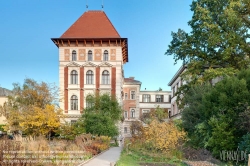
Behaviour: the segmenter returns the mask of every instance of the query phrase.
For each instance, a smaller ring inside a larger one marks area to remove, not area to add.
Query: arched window
[[[71,84],[78,84],[78,75],[77,71],[73,70],[72,72],[71,70]]]
[[[103,56],[103,61],[108,61],[108,52],[109,51],[105,50]]]
[[[77,59],[76,51],[74,49],[72,52],[72,61],[76,61]]]
[[[135,118],[135,110],[133,108],[131,111],[131,118]]]
[[[94,84],[94,75],[93,71],[89,70],[88,70],[86,74],[86,84]]]
[[[110,84],[110,81],[109,72],[106,70],[102,72],[102,84]]]
[[[88,61],[92,61],[93,59],[92,55],[92,51],[88,51]]]
[[[73,95],[71,98],[71,110],[78,110],[78,99],[76,95]]]

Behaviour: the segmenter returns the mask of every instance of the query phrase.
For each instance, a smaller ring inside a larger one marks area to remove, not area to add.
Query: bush
[[[248,154],[250,154],[250,133],[248,133],[242,137],[242,140],[239,144],[239,149],[240,151],[244,151]]]

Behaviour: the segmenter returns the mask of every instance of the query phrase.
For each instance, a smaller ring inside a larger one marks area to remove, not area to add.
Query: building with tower
[[[123,65],[128,62],[128,42],[127,38],[122,38],[110,21],[104,11],[86,11],[69,29],[64,32],[60,38],[52,38],[52,40],[59,50],[59,85],[61,97],[60,108],[64,109],[65,120],[68,122],[74,122],[81,116],[83,109],[87,107],[86,98],[88,94],[94,94],[109,93],[115,96],[123,110],[124,121],[119,124],[121,137],[130,137],[130,126],[133,121],[140,120],[140,118],[145,111],[148,112],[158,106],[163,107],[167,112],[171,107],[169,99],[171,92],[167,91],[149,91],[141,93],[141,82],[134,79],[134,77],[124,78]]]
[[[52,40],[59,49],[59,86],[62,97],[62,101],[60,103],[60,107],[63,108],[65,116],[67,121],[76,121],[81,115],[82,111],[86,106],[86,97],[88,94],[103,93],[109,93],[116,96],[118,101],[122,106],[122,92],[124,75],[123,72],[123,66],[128,60],[128,47],[127,38],[121,38],[119,34],[108,18],[104,11],[87,11],[65,32],[64,32],[60,38],[52,38]]]

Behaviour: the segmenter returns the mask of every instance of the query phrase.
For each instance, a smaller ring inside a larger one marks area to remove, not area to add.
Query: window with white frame
[[[127,127],[124,127],[124,133],[125,133],[129,132],[127,131]]]
[[[72,61],[76,61],[77,59],[76,51],[74,49],[72,52]]]
[[[93,57],[91,49],[89,52],[88,50],[88,61],[93,61]]]
[[[131,95],[130,99],[135,99],[135,91],[131,91]]]
[[[149,113],[151,111],[147,109],[146,110],[142,110],[142,113],[145,114]]]
[[[150,102],[150,100],[151,96],[148,94],[143,94],[143,102]]]
[[[108,58],[108,52],[109,51],[105,50],[103,56],[103,61],[108,61],[109,56]]]
[[[72,61],[76,61],[77,60],[76,55],[76,51],[74,49],[72,52]]]
[[[110,84],[110,76],[108,71],[106,70],[105,69],[102,73],[102,84]]]
[[[71,76],[71,84],[78,84],[78,74],[76,70],[72,70],[74,71],[71,71],[70,78]]]
[[[86,74],[86,84],[94,84],[94,75],[93,71],[89,70],[88,70]]]
[[[156,95],[156,102],[163,102],[163,95]]]
[[[135,110],[133,109],[131,109],[131,118],[135,118]]]
[[[73,124],[77,122],[77,120],[71,120],[70,123]]]
[[[78,99],[76,95],[73,95],[71,98],[71,110],[78,110]]]
[[[128,117],[128,111],[124,111],[124,118],[127,119]]]
[[[126,92],[125,94],[125,100],[129,99],[128,98],[128,94]]]

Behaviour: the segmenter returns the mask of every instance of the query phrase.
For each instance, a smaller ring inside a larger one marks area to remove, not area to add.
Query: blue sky
[[[0,11],[1,15],[0,20],[0,69],[1,73],[0,80],[0,86],[9,89],[13,88],[12,83],[16,82],[23,83],[24,78],[30,78],[40,81],[58,84],[58,64],[58,49],[51,40],[51,38],[59,38],[86,10],[86,1],[90,10],[101,10],[101,6],[102,0],[44,0],[40,1],[28,0],[9,0],[0,2]],[[129,62],[124,65],[124,69],[125,77],[133,76],[142,83],[141,89],[156,90],[160,87],[164,90],[170,90],[167,84],[181,65],[181,62],[174,66],[173,56],[164,55],[172,39],[171,35],[171,31],[175,32],[180,28],[188,32],[191,30],[187,23],[191,19],[192,15],[190,8],[191,0],[145,0],[141,1],[137,0],[103,0],[105,12],[119,33],[121,37],[128,38]]]

